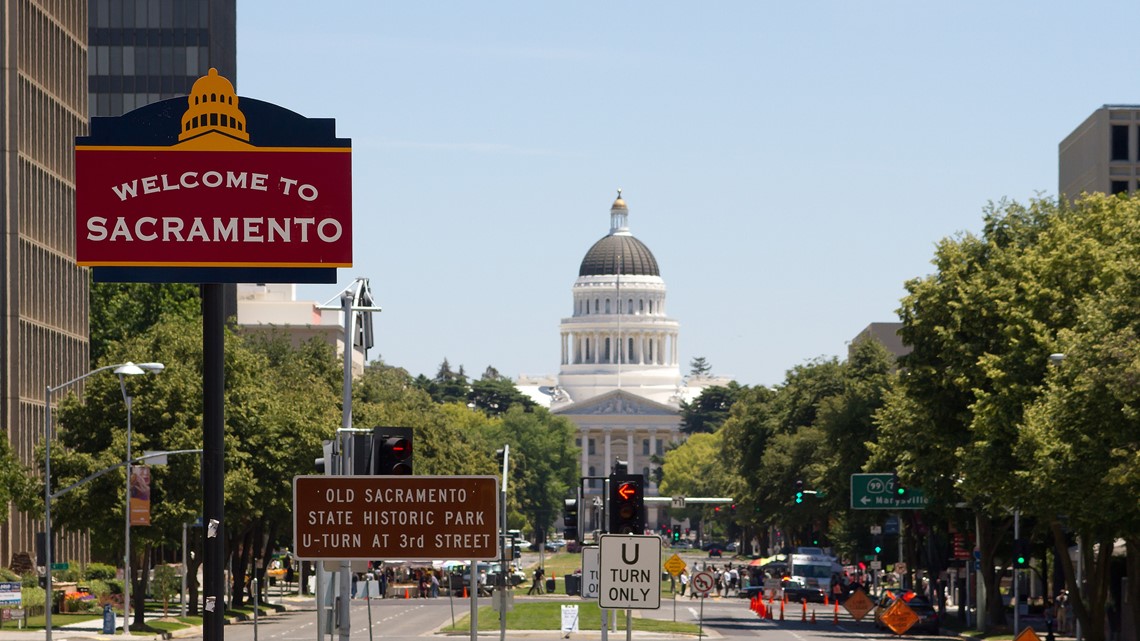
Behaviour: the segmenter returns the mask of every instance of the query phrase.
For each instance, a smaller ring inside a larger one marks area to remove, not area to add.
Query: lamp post
[[[119,375],[121,382],[123,376],[144,374],[148,371],[161,371],[164,366],[160,363],[146,363],[138,365],[130,362],[119,364],[103,366],[56,386],[47,386],[45,397],[45,422],[44,427],[45,461],[45,554],[44,552],[46,586],[45,611],[45,623],[46,641],[52,641],[52,561],[52,553],[53,543],[51,519],[51,502],[52,498],[50,462],[52,395],[56,392],[79,382],[97,373],[112,370]]]
[[[126,451],[125,516],[124,561],[124,611],[123,634],[129,636],[131,605],[130,597],[132,584],[132,578],[130,566],[130,528],[131,524],[130,503],[130,493],[132,469],[132,416],[133,396],[127,394],[125,383],[125,376],[143,374],[149,371],[154,372],[161,372],[165,366],[161,363],[146,363],[137,365],[129,364],[114,370],[119,378],[121,392],[123,396],[127,412]]]

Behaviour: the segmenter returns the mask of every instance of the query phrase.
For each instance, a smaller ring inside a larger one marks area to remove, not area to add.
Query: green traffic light
[[[875,546],[874,549],[875,554],[880,554],[882,550],[881,546]]]

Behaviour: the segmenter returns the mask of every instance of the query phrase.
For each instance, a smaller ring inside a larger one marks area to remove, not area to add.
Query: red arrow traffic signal
[[[637,485],[632,483],[624,483],[618,488],[618,493],[622,498],[627,500],[636,494],[638,490]]]

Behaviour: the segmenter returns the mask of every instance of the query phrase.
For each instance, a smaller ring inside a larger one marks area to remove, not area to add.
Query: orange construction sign
[[[859,622],[875,607],[872,601],[862,589],[856,589],[847,599],[843,604],[845,609],[851,614],[854,619]]]
[[[902,635],[913,626],[919,619],[918,615],[901,599],[897,599],[888,607],[881,617],[881,621],[896,634]]]
[[[1041,641],[1040,637],[1037,634],[1032,627],[1027,627],[1015,637],[1014,641]]]

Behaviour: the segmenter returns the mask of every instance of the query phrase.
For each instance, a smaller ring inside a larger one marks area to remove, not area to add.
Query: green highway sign
[[[69,563],[65,562],[63,563],[51,563],[51,571],[65,571],[69,569]]]
[[[906,488],[905,496],[899,497],[894,486],[894,475],[887,473],[859,473],[851,475],[851,509],[884,509],[889,510],[912,509],[925,509],[929,502],[920,488]]]

